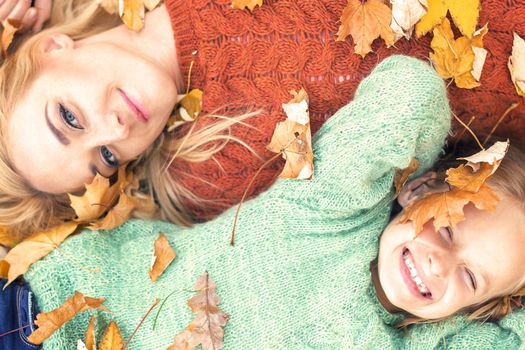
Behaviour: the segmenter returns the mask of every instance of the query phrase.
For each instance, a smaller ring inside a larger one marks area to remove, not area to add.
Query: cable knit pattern
[[[414,156],[421,162],[420,173],[430,166],[440,152],[450,126],[450,114],[444,83],[425,62],[404,56],[394,56],[383,61],[360,86],[353,101],[328,120],[314,138],[315,172],[312,181],[280,180],[271,189],[245,204],[240,214],[234,248],[228,244],[235,212],[233,208],[212,221],[184,229],[162,222],[132,220],[114,231],[85,231],[66,240],[60,248],[33,265],[25,276],[43,310],[48,311],[58,306],[76,289],[90,296],[107,297],[106,305],[113,313],[97,311],[97,328],[100,332],[110,319],[115,319],[121,328],[124,338],[128,338],[155,297],[163,298],[175,291],[160,313],[156,330],[152,331],[153,316],[146,320],[127,349],[148,350],[165,349],[194,317],[185,303],[196,280],[206,269],[217,284],[222,310],[231,316],[225,330],[224,349],[375,349],[437,347],[446,338],[448,348],[454,345],[454,338],[473,327],[456,317],[455,322],[417,327],[407,336],[393,326],[397,317],[387,313],[377,301],[370,279],[369,264],[377,255],[378,237],[388,222],[394,192],[392,186],[395,168],[407,166]],[[165,232],[178,256],[155,284],[150,281],[148,275],[154,241],[160,231]],[[90,316],[87,312],[76,317],[43,344],[46,350],[75,349],[77,339],[82,337]],[[74,256],[76,261],[86,267],[102,269],[97,273],[90,273],[70,261],[67,256]],[[480,332],[468,334],[481,342],[493,335]],[[499,336],[504,330],[494,326],[494,334]],[[490,325],[475,325],[486,329]]]
[[[286,118],[280,106],[291,98],[289,90],[304,87],[309,94],[312,130],[317,131],[327,118],[350,101],[360,81],[384,58],[393,54],[406,54],[425,60],[429,58],[431,34],[419,39],[401,40],[388,50],[382,40],[376,40],[372,46],[374,51],[363,59],[353,52],[353,42],[350,36],[345,42],[335,42],[340,16],[348,0],[264,0],[263,6],[255,8],[253,12],[231,9],[231,0],[165,0],[172,21],[181,69],[186,82],[191,60],[195,63],[191,75],[191,86],[204,90],[204,110],[210,112],[218,110],[229,115],[237,115],[248,109],[262,109],[264,113],[250,121],[258,130],[235,126],[234,133],[269,159],[270,154],[265,151],[276,123]],[[468,121],[473,116],[477,117],[472,126],[480,135],[489,131],[508,106],[523,99],[516,94],[507,69],[507,59],[511,52],[513,30],[525,38],[525,0],[483,0],[479,24],[489,23],[489,31],[484,40],[488,55],[481,78],[481,87],[472,90],[458,89],[453,84],[448,88],[452,108],[461,119]],[[263,163],[240,145],[230,144],[213,160],[198,164],[176,163],[170,170],[198,196],[210,200],[204,209],[187,204],[197,219],[209,218],[239,200],[256,170]],[[525,132],[525,103],[511,113],[499,128],[500,135],[521,137]],[[258,193],[267,188],[279,173],[283,163],[277,163],[261,172],[251,193]]]

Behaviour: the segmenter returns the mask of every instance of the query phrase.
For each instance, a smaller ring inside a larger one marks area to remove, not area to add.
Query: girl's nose
[[[450,269],[454,262],[454,258],[453,258],[452,254],[447,254],[443,252],[432,252],[428,254],[428,261],[430,268],[430,272],[437,277],[445,277],[448,273]]]

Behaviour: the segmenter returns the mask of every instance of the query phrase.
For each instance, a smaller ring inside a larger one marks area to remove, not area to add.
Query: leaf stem
[[[34,324],[29,324],[27,325],[26,325],[22,327],[8,331],[4,333],[0,334],[0,337],[2,337],[16,332],[20,330],[22,330]]]
[[[157,320],[164,305],[168,299],[169,298],[176,292],[179,291],[178,289],[173,291],[165,298],[164,299],[160,305],[160,306],[154,319],[152,329],[154,331],[156,326]]]
[[[471,129],[459,118],[458,118],[454,112],[451,112],[455,119],[471,134],[477,143],[481,150],[485,150],[485,149],[479,140]]]
[[[150,307],[137,326],[132,334],[128,340],[124,345],[122,349],[123,350],[125,350],[135,335],[138,330],[145,320],[154,307],[159,303],[159,299],[157,297],[154,302]]]
[[[495,131],[499,126],[501,123],[509,113],[520,105],[520,103],[519,102],[515,102],[505,110],[505,111],[495,124],[489,133],[486,137],[483,142],[483,145],[485,145]]]
[[[264,162],[254,175],[251,180],[243,194],[242,198],[241,199],[237,208],[235,217],[232,230],[230,244],[232,246],[234,246],[234,240],[236,227],[240,210],[249,190],[252,186],[256,178],[263,169],[269,164],[283,154],[284,150],[275,155],[271,158]]]

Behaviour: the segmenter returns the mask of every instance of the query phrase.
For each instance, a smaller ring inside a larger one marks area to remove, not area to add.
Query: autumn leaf
[[[220,300],[216,292],[216,285],[209,276],[210,275],[206,272],[200,276],[193,288],[199,293],[188,301],[188,305],[195,315],[195,319],[189,324],[183,332],[175,336],[174,344],[169,346],[167,350],[189,349],[193,349],[201,344],[203,350],[222,350],[224,333],[224,327],[228,321],[229,316],[221,311],[218,307]]]
[[[97,0],[97,2],[104,10],[110,14],[118,14],[119,12],[119,0]]]
[[[129,197],[125,193],[121,193],[119,197],[118,203],[108,212],[104,218],[93,223],[87,228],[94,230],[110,230],[117,227],[121,225],[128,220],[136,206],[134,199]]]
[[[6,278],[8,277],[8,273],[10,266],[10,265],[7,261],[3,260],[0,260],[0,278]]]
[[[71,202],[71,206],[77,215],[77,221],[82,222],[88,222],[99,217],[108,209],[107,204],[103,202],[103,198],[109,189],[110,185],[109,179],[97,173],[91,183],[86,185],[86,192],[81,196],[76,196],[68,193]]]
[[[508,69],[509,69],[512,81],[513,82],[517,92],[521,96],[525,96],[525,40],[515,33],[514,34],[512,53],[508,60]]]
[[[39,260],[55,249],[70,235],[76,230],[78,223],[74,222],[66,222],[63,224],[43,232],[37,232],[21,242],[8,252],[4,259],[10,266],[8,274],[8,282],[6,286],[19,276],[25,273],[33,263]]]
[[[411,160],[411,161],[407,168],[403,169],[397,169],[393,180],[396,191],[395,196],[397,197],[407,181],[410,175],[411,175],[417,170],[419,166],[419,162],[415,158]]]
[[[85,345],[88,350],[96,350],[96,340],[94,324],[94,315],[92,315],[87,329],[86,328],[85,337],[85,341],[86,341]]]
[[[119,14],[122,20],[126,26],[130,29],[138,32],[141,31],[144,25],[144,19],[145,13],[144,0],[119,0]]]
[[[232,7],[235,9],[240,9],[242,10],[247,7],[248,8],[252,11],[257,6],[262,6],[263,2],[263,0],[232,0]]]
[[[13,247],[20,242],[20,239],[16,238],[10,233],[8,228],[0,226],[0,245],[7,246],[5,247],[11,248]]]
[[[159,5],[161,0],[143,0],[144,2],[145,7],[150,11],[154,9]]]
[[[150,278],[154,283],[158,278],[171,263],[175,258],[176,254],[163,233],[161,233],[154,243],[154,261],[151,268],[149,272]]]
[[[488,30],[488,22],[483,27],[474,32],[473,37],[471,41],[472,49],[474,53],[473,67],[471,71],[472,76],[478,81],[480,80],[482,71],[488,52],[483,46],[483,37],[487,34]]]
[[[455,39],[448,19],[444,18],[442,24],[434,29],[434,36],[431,42],[431,48],[435,51],[429,55],[434,64],[434,67],[440,76],[445,79],[453,78],[457,86],[463,88],[473,88],[480,85],[472,73],[475,56],[472,46],[471,40],[465,37]],[[482,39],[477,39],[477,43]]]
[[[190,92],[184,95],[180,95],[178,105],[179,106],[176,112],[173,116],[169,118],[167,123],[168,131],[171,131],[181,125],[187,122],[194,121],[199,115],[202,109],[202,102],[203,94],[202,90],[198,89],[192,89]]]
[[[402,36],[409,40],[415,26],[422,16],[426,14],[428,5],[428,0],[390,0],[392,7],[392,20],[390,26],[395,34],[395,41],[399,40]]]
[[[388,48],[395,43],[395,35],[390,26],[392,18],[392,12],[390,8],[380,0],[369,0],[363,3],[359,0],[349,0],[343,12],[340,20],[341,24],[338,31],[336,41],[344,41],[348,35],[352,35],[355,45],[354,51],[364,58],[366,54],[372,50],[371,45],[374,40],[380,36],[385,42]]]
[[[418,200],[404,210],[399,222],[404,223],[410,220],[415,224],[415,234],[418,235],[423,229],[424,224],[431,219],[433,219],[433,224],[436,230],[442,227],[450,227],[454,228],[457,224],[465,219],[463,210],[464,206],[471,202],[480,210],[495,210],[496,206],[499,201],[498,197],[487,184],[481,186],[478,192],[470,192],[454,188],[450,191],[430,194]]]
[[[123,339],[119,329],[115,321],[112,320],[109,324],[99,344],[99,350],[121,350],[123,346]]]
[[[487,163],[482,163],[480,169],[476,171],[470,167],[462,164],[458,167],[447,170],[447,182],[460,190],[471,192],[477,192],[482,187],[486,180],[492,173],[493,168],[498,166],[496,165],[491,165]]]
[[[467,161],[467,165],[475,171],[479,169],[481,164],[486,163],[490,165],[494,165],[493,169],[491,173],[492,174],[495,172],[499,164],[502,160],[506,154],[508,150],[510,142],[508,141],[497,141],[489,148],[467,157],[458,158],[458,159]]]
[[[278,123],[275,129],[270,144],[266,147],[270,152],[281,153],[286,160],[285,167],[279,176],[286,178],[311,179],[313,172],[313,153],[311,143],[311,133],[308,106],[308,97],[303,88],[299,92],[293,91],[291,92],[294,97],[289,103],[282,105],[284,110],[287,115],[287,119],[283,122]]]
[[[2,52],[4,57],[7,57],[9,47],[11,44],[17,31],[20,29],[22,22],[19,20],[9,19],[2,21],[3,31],[2,30],[1,44]]]
[[[34,323],[39,327],[27,338],[30,342],[38,345],[42,343],[64,324],[73,318],[77,313],[90,309],[100,309],[108,311],[109,310],[102,306],[105,298],[90,298],[77,291],[74,295],[65,301],[63,305],[58,308],[46,313],[39,313]]]
[[[428,12],[422,17],[420,21],[416,26],[416,34],[418,38],[426,34],[436,26],[441,23],[446,16],[449,10],[455,24],[464,36],[471,38],[477,25],[480,9],[480,0],[428,0]]]

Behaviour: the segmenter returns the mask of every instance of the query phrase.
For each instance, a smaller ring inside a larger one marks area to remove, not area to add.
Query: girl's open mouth
[[[402,277],[404,281],[411,293],[420,298],[432,299],[432,295],[429,289],[427,288],[419,274],[412,256],[408,248],[404,247],[402,251],[400,268]]]

